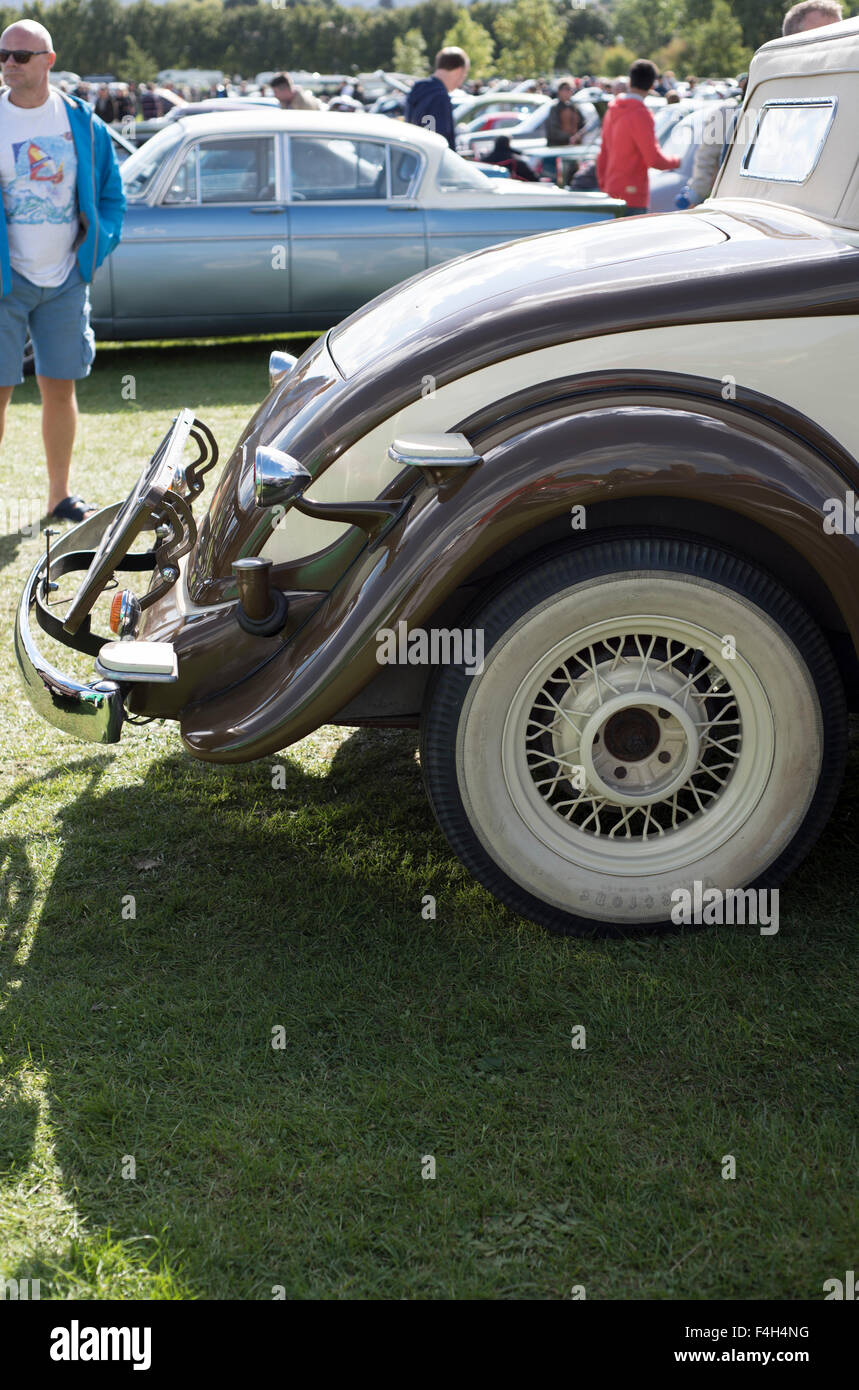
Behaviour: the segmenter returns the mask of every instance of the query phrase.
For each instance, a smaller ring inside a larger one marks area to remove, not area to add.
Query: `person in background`
[[[135,120],[137,107],[135,87],[135,83],[128,83],[120,90],[117,100],[117,119],[123,122]]]
[[[679,166],[680,158],[666,156],[657,143],[653,117],[644,102],[656,79],[656,68],[650,60],[640,59],[631,65],[629,76],[629,91],[614,97],[602,123],[602,140],[596,164],[596,174],[600,189],[612,197],[623,199],[627,204],[625,216],[647,213],[650,201],[648,168],[671,170]]]
[[[105,84],[100,86],[94,109],[97,116],[107,124],[111,124],[116,118],[116,107],[107,85]]]
[[[782,28],[782,36],[789,36],[841,21],[843,17],[842,5],[834,0],[802,0],[802,2],[794,5],[785,15]]]
[[[141,114],[143,121],[155,120],[160,115],[160,104],[154,90],[154,83],[148,82],[142,86],[139,93]]]
[[[271,83],[272,91],[281,108],[287,110],[324,110],[324,104],[313,94],[296,85],[286,72],[280,72],[272,78]]]
[[[77,419],[75,381],[89,375],[96,349],[90,324],[88,286],[98,267],[119,243],[125,200],[112,140],[106,126],[86,103],[51,88],[48,75],[56,60],[49,31],[37,22],[26,20],[13,23],[0,36],[0,61],[5,88],[0,95],[0,439],[13,388],[23,382],[23,358],[28,331],[34,348],[36,376],[42,403],[42,430],[49,480],[48,512],[57,519],[79,522],[98,508],[69,493],[69,476]]]
[[[494,146],[485,162],[507,168],[512,179],[523,181],[538,181],[537,176],[527,163],[519,157],[517,152],[512,148],[509,137],[502,135],[496,138]]]
[[[572,101],[573,89],[571,81],[565,78],[559,82],[557,90],[557,99],[551,104],[548,115],[546,129],[546,138],[548,146],[578,144],[585,124],[580,108]]]
[[[453,112],[449,93],[461,87],[467,78],[469,67],[469,57],[460,47],[449,47],[441,49],[435,58],[435,69],[433,75],[414,84],[407,98],[405,116],[407,122],[435,131],[446,138],[451,148],[456,149]]]

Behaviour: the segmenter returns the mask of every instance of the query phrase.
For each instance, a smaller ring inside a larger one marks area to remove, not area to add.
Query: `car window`
[[[163,202],[169,204],[198,203],[197,180],[197,156],[198,146],[194,145],[188,151],[177,169],[174,173],[164,197]]]
[[[291,197],[297,201],[383,200],[387,198],[387,147],[384,143],[354,139],[293,136],[290,141]]]
[[[167,160],[173,154],[183,138],[182,127],[175,127],[168,130],[163,130],[130,156],[122,166],[120,171],[126,197],[132,201],[144,197]]]
[[[255,137],[246,139],[209,140],[200,143],[198,179],[201,204],[217,203],[274,201],[275,196],[274,137]]]
[[[390,147],[391,197],[407,197],[412,189],[421,166],[421,159],[416,151],[409,149],[404,149],[395,145]]]
[[[761,110],[756,129],[742,162],[741,173],[744,177],[798,183],[802,183],[808,178],[817,164],[835,115],[836,101],[831,98],[805,101],[776,101],[766,104]]]
[[[476,190],[486,191],[491,189],[492,181],[470,163],[449,149],[443,153],[436,180],[439,190],[446,193]]]
[[[216,139],[199,142],[190,149],[174,175],[164,201],[173,204],[201,203],[206,204],[250,203],[273,201],[275,197],[274,140],[271,136],[236,139]]]

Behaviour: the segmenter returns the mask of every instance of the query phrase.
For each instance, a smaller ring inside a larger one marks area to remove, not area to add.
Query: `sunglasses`
[[[50,50],[12,50],[0,49],[0,63],[6,63],[10,58],[14,58],[16,64],[24,65],[28,63],[31,57],[48,53]]]

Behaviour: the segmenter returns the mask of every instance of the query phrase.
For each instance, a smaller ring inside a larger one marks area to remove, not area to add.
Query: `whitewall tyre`
[[[485,655],[481,673],[451,666],[438,669],[429,686],[423,715],[421,757],[428,794],[440,827],[465,866],[508,907],[563,935],[601,935],[651,930],[669,924],[676,889],[774,887],[801,861],[824,825],[838,793],[846,752],[846,711],[842,684],[826,640],[801,605],[772,578],[741,558],[689,539],[611,539],[562,553],[513,578],[461,624],[482,631]]]

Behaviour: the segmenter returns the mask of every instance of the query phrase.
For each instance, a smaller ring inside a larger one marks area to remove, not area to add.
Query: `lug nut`
[[[624,779],[627,774],[627,770],[624,766],[620,766],[615,768],[615,776],[620,779]]]
[[[670,753],[664,750],[658,753],[658,760],[664,764],[670,762]]]

